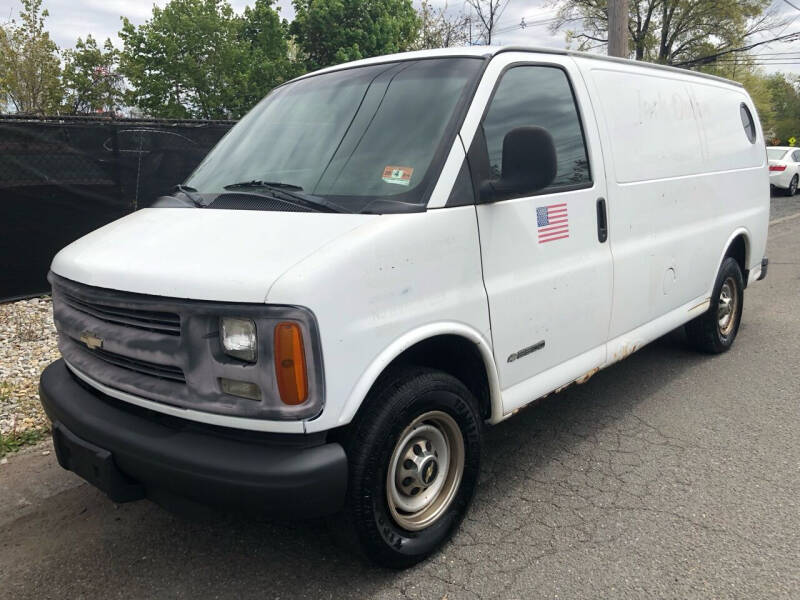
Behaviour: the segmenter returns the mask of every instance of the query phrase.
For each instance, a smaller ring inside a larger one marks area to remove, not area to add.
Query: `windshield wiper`
[[[196,194],[198,191],[194,188],[180,184],[179,184],[174,187],[173,191],[182,193],[185,196],[191,200],[196,207],[205,207],[205,205],[202,198]]]
[[[349,211],[342,206],[320,197],[304,193],[296,193],[304,191],[302,187],[293,184],[281,182],[268,182],[260,180],[254,180],[250,181],[235,183],[223,186],[227,190],[232,190],[248,188],[258,188],[267,190],[275,197],[280,200],[289,201],[300,203],[305,206],[318,209],[320,207],[326,208],[330,212],[334,212],[345,213]]]
[[[253,180],[249,181],[236,183],[224,186],[227,189],[233,189],[251,187],[272,187],[286,190],[303,191],[302,187],[297,185],[283,182],[266,181],[258,180]]]

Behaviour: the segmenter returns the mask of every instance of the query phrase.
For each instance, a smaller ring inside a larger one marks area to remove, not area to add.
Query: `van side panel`
[[[752,110],[750,100],[743,89],[701,79],[683,80],[678,76],[629,70],[617,71],[601,68],[591,70],[604,116],[610,131],[610,157],[613,161],[616,182],[622,184],[758,167],[764,164],[765,154],[762,144],[750,143],[743,130],[739,107],[743,102]]]
[[[743,89],[736,86],[677,73],[663,73],[636,66],[603,64],[578,58],[592,95],[600,128],[608,179],[609,239],[614,260],[614,296],[609,339],[615,339],[694,300],[709,298],[725,247],[737,229],[746,232],[749,268],[759,265],[765,249],[769,214],[769,187],[764,140],[752,102]],[[754,144],[745,135],[739,105],[746,104],[754,117],[757,132]]]

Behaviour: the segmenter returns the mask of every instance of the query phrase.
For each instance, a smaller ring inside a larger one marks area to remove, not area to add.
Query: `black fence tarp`
[[[56,251],[90,231],[138,209],[146,207],[177,184],[182,182],[234,123],[226,121],[165,121],[94,118],[29,118],[0,116],[0,301],[36,295],[50,290],[45,278]]]

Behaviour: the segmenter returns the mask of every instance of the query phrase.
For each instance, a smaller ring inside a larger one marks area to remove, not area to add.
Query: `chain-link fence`
[[[0,115],[0,300],[31,296],[48,291],[46,275],[53,256],[59,249],[90,231],[139,208],[147,207],[157,198],[185,179],[208,152],[234,123],[227,121],[182,121],[114,119],[87,117],[34,118]]]

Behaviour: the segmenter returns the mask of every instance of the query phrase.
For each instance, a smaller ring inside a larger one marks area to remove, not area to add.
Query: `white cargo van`
[[[166,505],[200,503],[305,517],[344,511],[367,555],[384,566],[409,566],[437,549],[457,528],[476,489],[483,425],[496,424],[537,399],[619,361],[649,342],[684,324],[691,345],[714,354],[730,349],[741,321],[744,287],[766,275],[769,179],[764,140],[752,101],[737,83],[670,68],[556,50],[483,47],[420,52],[369,59],[314,72],[277,88],[236,125],[173,196],[89,234],[58,253],[51,266],[54,309],[62,358],[46,369],[41,378],[41,400],[51,418],[58,461],[121,502],[146,497]]]

